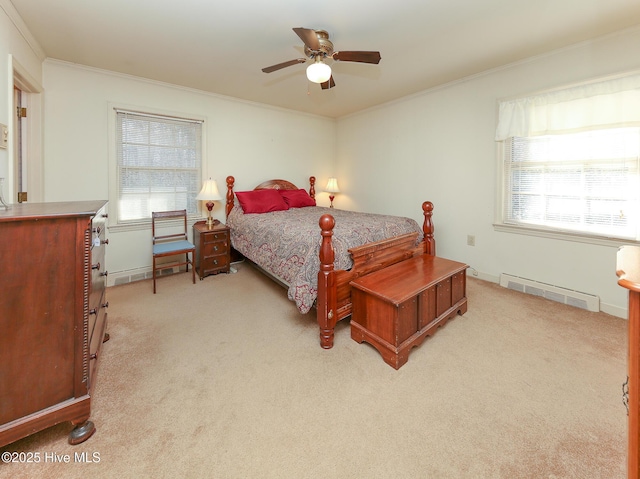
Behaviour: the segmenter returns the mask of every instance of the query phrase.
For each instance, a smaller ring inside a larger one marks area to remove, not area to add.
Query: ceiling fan
[[[270,73],[297,64],[304,63],[310,58],[313,62],[307,68],[307,76],[310,81],[321,84],[322,89],[334,88],[335,84],[330,67],[324,60],[329,58],[335,61],[345,61],[378,64],[381,58],[380,53],[376,51],[334,51],[333,43],[329,39],[329,34],[323,30],[314,30],[300,27],[292,29],[300,38],[304,44],[304,52],[307,58],[300,58],[273,65],[262,69],[263,72]]]

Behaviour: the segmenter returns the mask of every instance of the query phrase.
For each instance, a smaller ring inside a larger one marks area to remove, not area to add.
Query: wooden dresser
[[[619,278],[619,285],[629,290],[628,299],[628,371],[626,394],[626,403],[628,410],[628,479],[640,479],[640,247],[634,246],[623,246],[618,250],[616,271]]]
[[[106,201],[25,204],[14,205],[8,210],[0,210],[0,447],[59,423],[69,421],[75,426],[68,437],[71,444],[81,443],[93,434],[95,427],[89,419],[97,366],[102,343],[108,338],[106,334],[107,315],[105,253]]]

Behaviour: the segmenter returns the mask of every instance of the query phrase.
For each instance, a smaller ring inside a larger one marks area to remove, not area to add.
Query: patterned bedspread
[[[336,223],[332,240],[335,253],[335,269],[349,270],[353,264],[348,249],[368,243],[416,231],[419,233],[418,240],[422,240],[422,229],[415,220],[409,218],[363,213],[319,207],[292,208],[288,210],[257,214],[245,214],[240,206],[236,204],[227,218],[227,224],[231,229],[231,243],[234,248],[255,263],[287,285],[289,299],[295,302],[300,312],[307,313],[312,307],[317,295],[317,276],[320,268],[319,253],[321,238],[318,222],[322,214],[329,213],[334,217]]]

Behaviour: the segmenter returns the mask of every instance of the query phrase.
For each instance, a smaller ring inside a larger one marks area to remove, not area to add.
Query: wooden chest
[[[464,314],[467,309],[466,286],[466,264],[461,263],[430,255],[420,255],[351,281],[353,306],[351,325],[351,337],[358,342],[365,341],[373,345],[380,353],[388,364],[397,369],[407,362],[410,349],[420,344],[426,336],[433,334],[438,327],[457,314]]]

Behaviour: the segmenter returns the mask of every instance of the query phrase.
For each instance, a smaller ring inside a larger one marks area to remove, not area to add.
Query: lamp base
[[[207,227],[210,229],[219,224],[220,224],[220,221],[211,217],[212,216],[208,216],[206,222]]]
[[[206,224],[209,229],[213,228],[216,225],[220,223],[220,221],[216,219],[212,219],[211,212],[214,206],[214,202],[210,201],[206,203],[207,208],[209,213],[206,222]]]
[[[330,201],[330,208],[333,208],[333,201],[335,197],[334,195],[330,195],[329,197]]]

